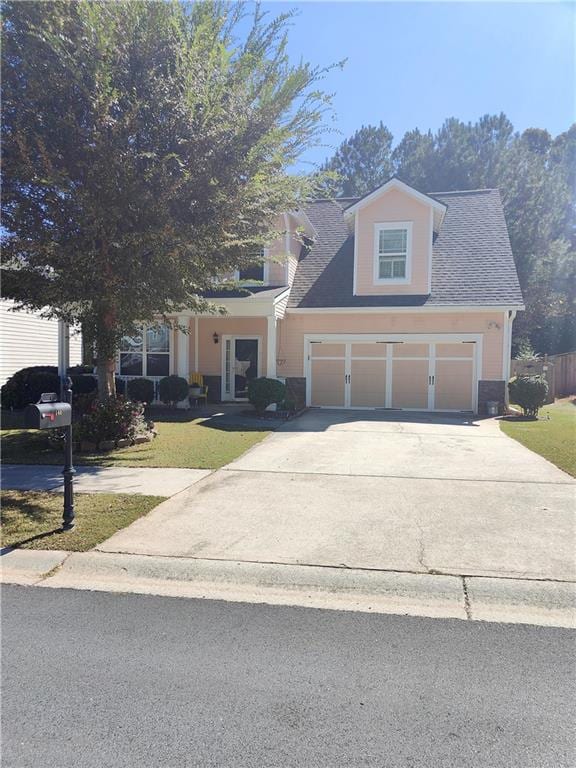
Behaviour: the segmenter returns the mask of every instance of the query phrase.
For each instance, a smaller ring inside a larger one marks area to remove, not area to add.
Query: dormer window
[[[239,270],[238,274],[239,276],[239,281],[243,281],[252,283],[257,282],[263,282],[264,278],[264,264],[260,263],[243,269]]]
[[[378,284],[387,283],[406,283],[410,282],[412,239],[412,222],[390,222],[375,224],[374,241],[375,252],[374,257],[374,282]]]
[[[234,275],[235,280],[242,283],[247,286],[251,285],[255,286],[268,284],[268,265],[266,259],[267,254],[266,249],[262,249],[258,255],[258,260],[255,264],[248,266],[236,271]]]

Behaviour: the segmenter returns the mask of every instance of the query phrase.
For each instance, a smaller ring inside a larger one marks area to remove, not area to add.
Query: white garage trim
[[[472,411],[478,412],[478,382],[482,376],[483,335],[467,333],[461,334],[383,334],[304,334],[304,373],[306,380],[306,404],[310,407],[312,400],[312,372],[311,365],[313,343],[345,344],[345,357],[340,356],[333,359],[345,359],[345,399],[342,407],[350,409],[350,379],[352,359],[386,359],[385,404],[382,409],[390,409],[392,405],[392,373],[394,364],[393,343],[400,342],[429,345],[428,356],[402,357],[401,360],[428,360],[429,387],[428,392],[428,410],[435,410],[436,345],[456,343],[474,343],[474,354],[467,358],[443,356],[438,359],[472,363],[472,391],[471,395]],[[381,356],[366,358],[362,356],[352,358],[351,343],[380,343],[385,345]],[[360,409],[373,410],[375,408],[364,406]],[[321,359],[327,360],[333,358],[327,356]],[[318,406],[322,407],[337,407],[335,406]]]

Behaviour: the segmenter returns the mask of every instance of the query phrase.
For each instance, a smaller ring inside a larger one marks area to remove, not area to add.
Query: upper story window
[[[374,283],[385,283],[389,282],[406,283],[410,281],[411,258],[412,222],[389,222],[375,225]]]
[[[267,264],[265,260],[266,250],[262,249],[258,255],[258,262],[254,264],[236,271],[234,277],[238,282],[242,282],[249,285],[257,285],[266,284],[268,281],[268,273]]]
[[[264,278],[264,264],[260,263],[255,265],[242,269],[238,271],[238,277],[239,281],[259,282],[263,282]]]

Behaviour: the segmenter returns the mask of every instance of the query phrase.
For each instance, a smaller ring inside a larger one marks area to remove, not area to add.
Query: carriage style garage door
[[[402,409],[408,410],[475,411],[481,338],[469,334],[462,337],[447,334],[443,336],[396,336],[386,338],[364,337],[310,337],[306,339],[307,381],[307,404],[313,407]]]

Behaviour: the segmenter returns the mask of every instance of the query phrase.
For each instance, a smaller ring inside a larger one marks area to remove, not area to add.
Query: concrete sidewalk
[[[567,627],[576,627],[575,583],[377,571],[357,569],[317,567],[119,554],[94,551],[79,553],[14,550],[4,553],[0,560],[2,582],[43,587],[171,596],[364,612]]]
[[[96,493],[118,493],[152,495],[167,497],[177,494],[211,474],[211,470],[168,468],[146,468],[79,466],[76,470],[74,487],[77,492]],[[49,491],[63,491],[62,467],[50,465],[2,465],[0,474],[2,489]]]

